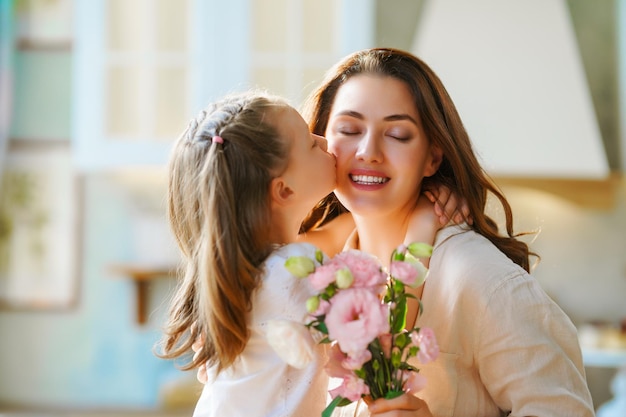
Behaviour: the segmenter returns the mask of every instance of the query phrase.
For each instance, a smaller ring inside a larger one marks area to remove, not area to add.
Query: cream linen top
[[[484,237],[462,226],[450,226],[437,233],[430,263],[430,271],[422,294],[423,312],[416,325],[434,329],[441,353],[436,361],[422,366],[414,357],[411,361],[427,379],[426,387],[415,395],[425,400],[435,417],[494,417],[498,416],[579,417],[594,416],[592,401],[587,385],[576,330],[568,317],[547,295],[533,277],[511,261]],[[354,404],[337,410],[334,416],[368,415],[366,406],[359,404],[359,410],[354,414]],[[354,247],[356,240],[354,235],[345,248]]]
[[[416,325],[431,327],[435,332],[441,353],[436,361],[426,365],[416,364],[427,379],[426,388],[417,395],[425,400],[434,416],[485,417],[505,415],[516,416],[594,416],[592,401],[587,385],[576,329],[563,311],[551,300],[532,276],[511,261],[483,236],[459,226],[450,226],[440,231],[436,237],[433,254],[430,260],[430,274],[426,282],[422,298],[424,310]]]
[[[319,417],[325,407],[327,398],[328,378],[323,368],[326,361],[324,346],[316,344],[316,359],[304,369],[297,369],[286,364],[269,345],[265,336],[265,327],[268,320],[281,319],[298,321],[303,323],[306,315],[306,299],[315,292],[308,284],[308,280],[297,279],[285,269],[284,264],[288,256],[307,256],[315,260],[315,247],[305,243],[297,243],[284,246],[276,250],[265,262],[265,274],[260,287],[253,296],[249,327],[250,331],[250,338],[244,350],[234,365],[215,376],[214,372],[208,371],[208,381],[205,385],[194,412],[193,417],[233,417],[237,416],[254,417]]]

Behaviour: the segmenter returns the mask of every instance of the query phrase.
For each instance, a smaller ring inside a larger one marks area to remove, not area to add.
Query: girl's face
[[[279,129],[283,138],[291,138],[290,151],[290,157],[286,171],[280,176],[286,179],[290,187],[296,194],[302,204],[309,210],[320,200],[331,192],[336,184],[335,157],[327,151],[327,140],[323,137],[310,133],[307,123],[295,109],[288,107],[277,118]]]
[[[361,74],[352,77],[339,88],[332,106],[326,133],[329,151],[336,156],[337,170],[337,185],[335,193],[344,206],[356,215],[365,215],[369,213],[376,215],[397,215],[413,209],[420,191],[422,179],[435,173],[441,160],[441,153],[424,135],[413,99],[406,85],[401,81],[391,77],[366,74]]]

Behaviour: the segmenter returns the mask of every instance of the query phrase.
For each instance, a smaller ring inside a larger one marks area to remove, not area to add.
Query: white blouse
[[[326,354],[323,345],[315,345],[315,360],[303,369],[297,369],[284,362],[269,344],[265,334],[268,321],[280,319],[304,322],[306,315],[306,300],[315,292],[308,284],[308,280],[296,278],[287,271],[284,266],[286,259],[291,256],[306,256],[315,259],[315,247],[305,243],[297,243],[284,246],[276,250],[265,262],[265,272],[262,283],[253,296],[249,327],[250,331],[250,338],[244,350],[233,366],[216,375],[209,369],[207,381],[194,411],[193,417],[225,417],[235,416],[258,417],[319,417],[325,407],[327,399],[328,378],[323,368],[326,362]]]

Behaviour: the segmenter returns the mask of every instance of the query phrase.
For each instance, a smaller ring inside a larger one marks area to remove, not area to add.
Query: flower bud
[[[290,273],[299,278],[305,278],[310,274],[315,271],[315,263],[309,258],[305,256],[290,256],[285,263],[285,267]]]
[[[421,242],[415,242],[408,245],[408,249],[409,253],[415,257],[420,258],[426,258],[432,255],[433,248],[431,245]]]
[[[353,284],[354,278],[351,272],[348,268],[342,268],[337,271],[335,275],[336,279],[336,284],[338,288],[343,289],[349,288]]]
[[[306,308],[308,313],[312,313],[316,312],[319,307],[320,303],[319,297],[317,296],[312,296],[307,299],[306,304]]]

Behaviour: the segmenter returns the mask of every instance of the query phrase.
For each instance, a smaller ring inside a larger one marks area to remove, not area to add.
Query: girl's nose
[[[326,138],[325,137],[314,134],[312,134],[315,139],[318,142],[318,146],[322,149],[327,152],[328,148],[328,143]]]
[[[359,142],[356,154],[356,158],[363,161],[368,162],[375,162],[377,163],[382,162],[383,158],[379,142],[374,133],[367,132],[369,133],[364,134]]]

